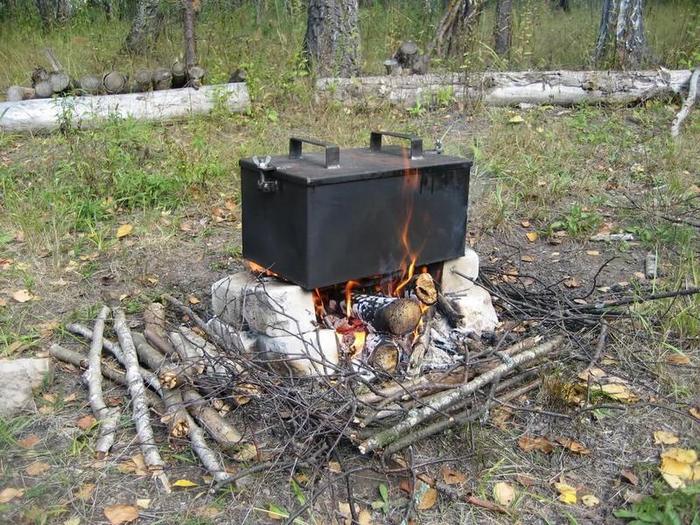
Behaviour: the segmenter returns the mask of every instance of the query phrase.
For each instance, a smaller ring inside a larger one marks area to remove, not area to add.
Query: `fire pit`
[[[421,138],[401,133],[372,132],[369,148],[341,150],[335,145],[311,139],[290,138],[289,156],[242,159],[243,253],[251,269],[225,278],[212,285],[213,318],[209,324],[223,339],[236,337],[236,344],[254,352],[280,373],[297,376],[332,375],[348,364],[368,380],[388,374],[416,376],[423,370],[447,367],[462,359],[467,346],[478,346],[481,333],[493,330],[498,322],[489,294],[472,282],[478,275],[478,255],[465,246],[470,160],[442,155],[439,150],[424,151]],[[409,147],[381,145],[386,136],[408,141]],[[305,143],[323,147],[323,153],[307,154],[301,149]]]

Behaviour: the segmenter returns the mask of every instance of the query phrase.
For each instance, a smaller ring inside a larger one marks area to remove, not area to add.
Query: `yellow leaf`
[[[133,230],[133,225],[129,224],[122,224],[117,230],[116,235],[118,239],[122,238],[129,235]]]
[[[515,115],[509,119],[508,122],[508,123],[515,124],[519,124],[524,122],[524,118],[522,116],[518,115]]]
[[[188,298],[189,303],[193,305],[199,304],[201,301],[196,296],[192,295]]]
[[[526,236],[529,242],[534,242],[539,238],[538,233],[533,231],[534,232],[530,232],[526,233]]]
[[[589,494],[582,496],[582,500],[583,504],[587,507],[593,507],[597,506],[600,502],[599,500],[596,496]]]
[[[361,510],[358,516],[358,521],[359,525],[370,525],[372,524],[372,520],[371,513],[366,509],[362,509],[364,510]]]
[[[86,501],[90,499],[96,487],[95,484],[89,483],[84,484],[74,493],[75,497],[83,501]]]
[[[0,491],[0,504],[8,503],[11,501],[22,497],[25,490],[9,487]]]
[[[136,502],[137,507],[141,508],[142,509],[147,509],[149,508],[151,503],[151,499],[145,498],[141,499],[137,499]]]
[[[109,521],[111,525],[120,525],[132,522],[139,518],[139,512],[137,507],[132,505],[117,504],[105,507],[103,512],[105,516]]]
[[[555,483],[555,487],[559,493],[559,500],[566,504],[577,504],[577,499],[576,488],[569,485],[565,483]]]
[[[638,396],[631,391],[626,385],[617,383],[611,383],[600,386],[600,390],[611,398],[626,403],[633,403],[639,400]]]
[[[29,301],[35,297],[26,289],[21,289],[13,292],[12,297],[16,302],[23,303]]]
[[[495,501],[501,505],[508,506],[512,503],[515,498],[515,491],[513,487],[507,483],[503,482],[499,482],[494,485],[493,490],[493,496]]]
[[[240,462],[246,462],[257,458],[257,449],[254,444],[248,443],[240,447],[238,451],[233,457],[234,460]]]
[[[80,525],[81,521],[79,517],[76,516],[68,519],[63,522],[63,525]]]
[[[197,486],[197,484],[189,480],[185,479],[179,479],[173,483],[174,488],[175,487],[180,487],[184,488],[195,487]]]
[[[599,256],[600,254],[600,252],[596,250],[588,250],[586,251],[587,255],[592,256]]]
[[[695,417],[695,418],[700,419],[700,408],[696,407],[692,407],[689,409],[689,413]]]
[[[52,467],[48,463],[36,461],[26,467],[25,472],[28,476],[38,476],[48,471]]]
[[[336,461],[329,461],[328,466],[329,471],[333,473],[341,473],[342,471],[340,463]]]
[[[692,480],[695,481],[700,481],[700,463],[695,463],[693,467],[693,471]]]
[[[442,468],[441,474],[442,472],[443,481],[448,485],[452,485],[462,483],[466,481],[466,476],[463,474],[450,468],[446,466]]]
[[[434,507],[436,503],[438,494],[436,489],[429,486],[415,506],[417,510],[428,510]]]
[[[670,487],[674,489],[685,488],[685,482],[679,477],[672,474],[661,472],[663,478],[667,483]]]
[[[663,452],[661,455],[662,458],[668,458],[673,459],[681,463],[692,464],[696,462],[698,458],[696,451],[691,449],[676,448],[672,448]]]
[[[658,444],[669,445],[678,443],[679,439],[678,436],[671,432],[660,430],[654,432],[653,435],[654,439],[654,443],[658,445]]]

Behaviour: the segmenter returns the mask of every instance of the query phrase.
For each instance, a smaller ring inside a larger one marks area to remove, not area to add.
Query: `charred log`
[[[358,318],[369,324],[378,332],[385,332],[397,335],[404,335],[409,333],[417,327],[422,313],[418,301],[410,299],[358,294],[353,296],[352,310]]]

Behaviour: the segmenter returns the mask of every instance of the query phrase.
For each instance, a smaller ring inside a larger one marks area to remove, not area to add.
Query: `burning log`
[[[129,329],[127,325],[124,310],[118,306],[114,311],[114,329],[117,334],[120,345],[123,350],[128,387],[132,402],[133,418],[139,443],[146,464],[154,477],[162,483],[166,491],[170,491],[169,482],[163,470],[164,464],[155,441],[148,408],[145,398],[145,386],[140,371],[136,349]]]
[[[395,335],[405,335],[413,331],[418,325],[422,312],[418,302],[411,299],[355,294],[353,298],[352,310],[358,318],[371,326],[378,332],[386,332]]]
[[[398,344],[390,337],[385,334],[371,333],[367,337],[365,343],[365,350],[368,356],[368,364],[373,368],[390,374],[395,371],[399,363],[401,350]]]
[[[88,364],[87,378],[89,394],[89,401],[94,415],[99,424],[99,435],[95,447],[97,457],[101,459],[106,456],[114,443],[116,430],[121,412],[118,408],[107,408],[103,396],[102,385],[101,354],[103,345],[102,340],[105,322],[110,311],[109,307],[104,306],[98,315],[93,328],[93,337],[90,348]]]
[[[56,359],[62,362],[70,364],[84,370],[88,368],[89,364],[89,358],[79,353],[63,347],[57,344],[53,344],[49,350],[49,354]],[[112,381],[122,386],[128,386],[125,373],[114,369],[102,363],[100,368],[103,377]],[[148,406],[162,413],[162,403],[160,398],[155,393],[147,389],[145,393]]]
[[[187,388],[182,391],[182,397],[188,409],[216,442],[225,447],[233,446],[241,442],[243,438],[239,431],[227,421],[213,408],[208,403],[196,390]]]
[[[422,303],[428,306],[435,304],[438,300],[438,290],[431,274],[427,273],[422,273],[415,277],[413,283],[413,289],[415,294]]]

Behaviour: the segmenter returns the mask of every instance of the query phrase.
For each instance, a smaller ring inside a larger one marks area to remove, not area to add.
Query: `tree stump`
[[[147,92],[154,88],[153,87],[154,72],[148,69],[139,69],[134,74],[134,87],[133,91],[138,92]]]
[[[154,70],[152,75],[153,81],[153,86],[155,90],[161,90],[170,89],[172,86],[172,75],[171,71],[163,67],[159,67]]]
[[[94,95],[99,94],[100,90],[102,86],[102,82],[98,76],[92,75],[85,75],[79,79],[78,84],[80,90],[83,94]]]
[[[117,94],[124,93],[127,88],[127,78],[122,74],[116,71],[111,71],[103,76],[103,84],[105,91],[109,94]]]
[[[14,86],[10,86],[7,90],[6,97],[7,101],[13,102],[30,99],[35,96],[35,89],[21,86]]]

